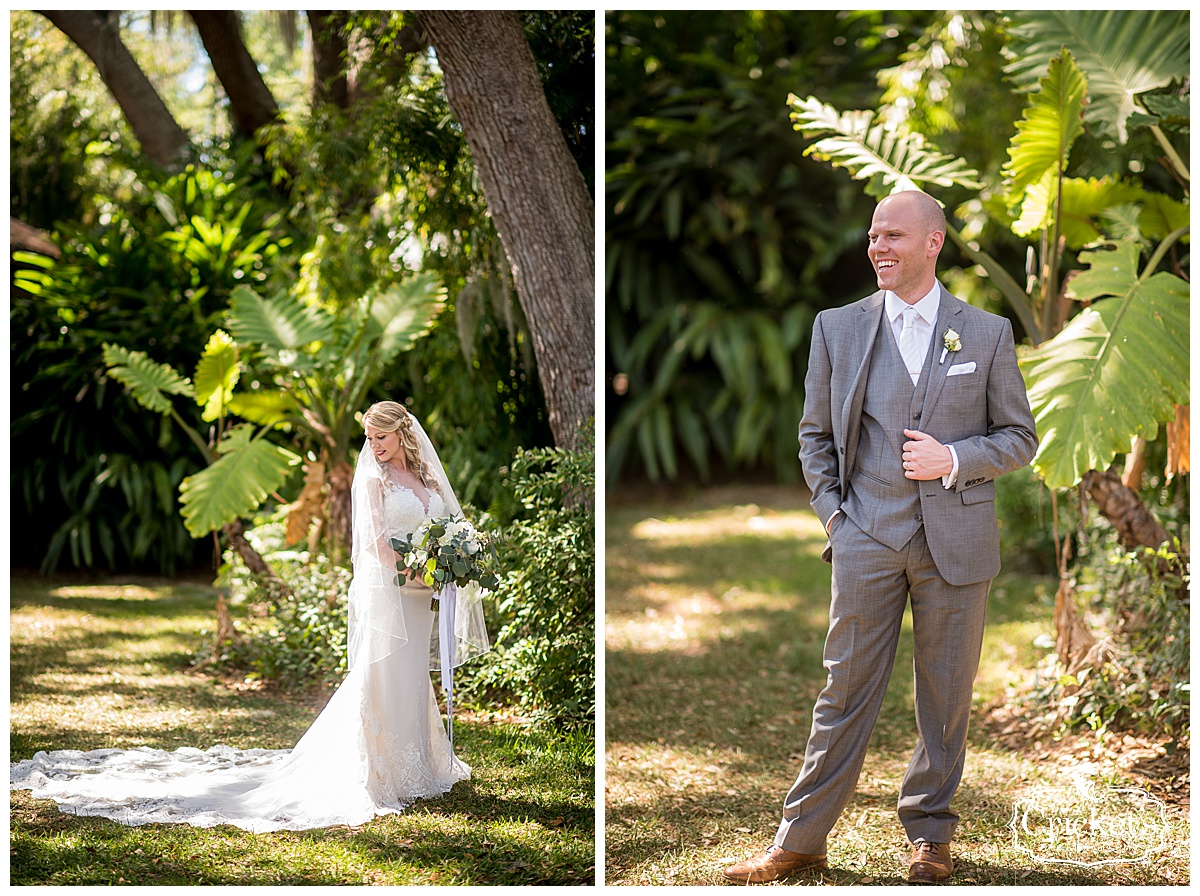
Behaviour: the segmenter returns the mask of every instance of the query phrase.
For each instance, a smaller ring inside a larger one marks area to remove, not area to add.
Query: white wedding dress
[[[446,515],[446,503],[438,492],[429,492],[427,508],[419,496],[371,467],[371,519],[384,521],[374,540],[355,529],[355,578],[350,590],[350,672],[316,720],[292,750],[240,750],[218,744],[207,751],[191,748],[41,752],[10,767],[10,789],[30,789],[34,798],[53,799],[63,812],[108,818],[124,824],[183,823],[203,828],[227,823],[252,832],[362,824],[378,815],[399,813],[418,799],[443,795],[472,770],[454,755],[437,706],[429,669],[437,650],[430,588],[394,584],[396,554],[386,544],[387,537],[409,535],[424,519]],[[463,648],[463,660],[481,651]],[[457,511],[457,503],[447,485],[443,488]],[[373,460],[359,460],[360,472]]]

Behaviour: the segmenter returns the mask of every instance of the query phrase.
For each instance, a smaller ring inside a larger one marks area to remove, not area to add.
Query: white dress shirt
[[[933,289],[913,306],[917,313],[913,327],[919,354],[916,358],[916,372],[909,371],[913,384],[916,385],[932,338],[940,305],[940,284],[936,280]],[[894,337],[899,346],[903,322],[903,310],[909,306],[892,291],[887,290],[884,297],[885,311],[891,325]]]

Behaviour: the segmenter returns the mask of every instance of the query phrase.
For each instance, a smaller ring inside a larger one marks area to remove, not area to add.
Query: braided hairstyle
[[[428,490],[441,494],[441,489],[435,477],[430,473],[422,459],[416,435],[413,429],[413,418],[404,405],[393,401],[381,401],[370,406],[364,414],[362,420],[364,428],[369,425],[382,432],[394,432],[398,434],[406,465],[409,470],[414,473]]]

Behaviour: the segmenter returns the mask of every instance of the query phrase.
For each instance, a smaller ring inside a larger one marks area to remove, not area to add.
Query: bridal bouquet
[[[396,578],[397,584],[419,579],[436,592],[452,583],[461,587],[475,581],[485,590],[496,591],[499,581],[495,568],[497,561],[494,547],[490,536],[479,531],[468,521],[452,517],[442,517],[426,521],[405,539],[391,538],[391,547],[402,555],[402,560],[396,564],[401,573]]]

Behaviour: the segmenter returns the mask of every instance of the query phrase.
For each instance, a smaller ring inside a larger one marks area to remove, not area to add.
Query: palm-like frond
[[[1125,240],[1113,250],[1085,252],[1079,258],[1091,268],[1072,279],[1068,294],[1075,299],[1093,301],[1054,338],[1019,360],[1042,442],[1032,464],[1050,488],[1074,487],[1088,470],[1105,470],[1117,454],[1129,452],[1133,436],[1155,437],[1159,423],[1174,419],[1174,406],[1189,401],[1189,286],[1184,280],[1164,272],[1138,277],[1136,243]]]
[[[267,351],[295,350],[316,341],[323,341],[331,338],[334,332],[334,320],[328,313],[308,306],[291,296],[283,295],[270,299],[263,299],[247,287],[237,287],[232,291],[230,305],[230,331],[239,343],[258,346]]]
[[[142,405],[153,412],[166,415],[171,412],[172,406],[167,394],[194,396],[193,385],[168,365],[153,362],[144,352],[129,350],[113,344],[105,344],[103,350],[104,361],[108,368],[108,374],[126,386],[134,398]]]
[[[944,187],[960,186],[978,190],[982,187],[976,171],[968,166],[964,160],[927,149],[922,135],[890,129],[883,124],[874,124],[875,116],[869,111],[851,111],[843,113],[811,96],[803,100],[791,94],[787,101],[793,108],[791,115],[795,129],[810,137],[828,134],[806,149],[805,153],[847,170],[855,179],[872,181],[867,192],[877,196],[901,190],[921,189],[928,184]]]
[[[420,337],[428,332],[433,322],[445,306],[446,291],[439,278],[430,274],[420,274],[375,293],[370,299],[370,319],[367,325],[365,341],[372,346],[379,367],[385,367],[401,352],[411,347]]]
[[[1087,80],[1092,99],[1085,112],[1088,122],[1123,143],[1127,140],[1127,120],[1135,110],[1135,96],[1188,77],[1190,70],[1190,32],[1188,11],[1114,10],[1028,10],[1014,14],[1009,46],[1016,60],[1005,69],[1020,87],[1031,87],[1065,45],[1070,47]]]

